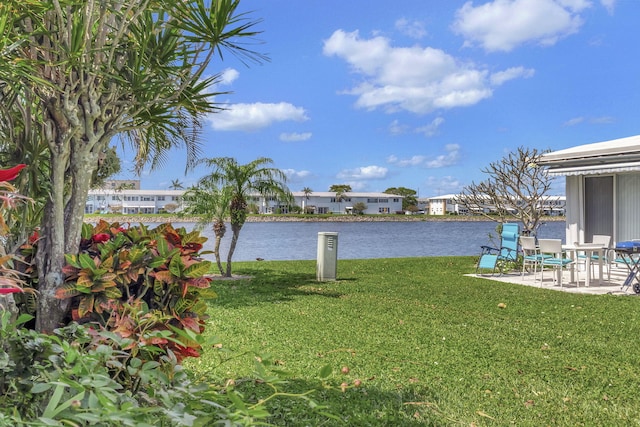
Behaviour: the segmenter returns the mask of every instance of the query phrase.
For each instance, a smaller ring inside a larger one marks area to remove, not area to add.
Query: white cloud
[[[510,51],[520,45],[530,42],[536,42],[542,45],[553,45],[561,38],[577,32],[583,22],[580,13],[592,4],[586,0],[494,0],[475,7],[471,1],[466,2],[456,13],[456,19],[452,27],[455,32],[465,37],[467,46],[478,44],[488,51]]]
[[[446,154],[438,156],[436,158],[429,161],[424,164],[428,168],[440,168],[451,165],[456,164],[459,158],[459,152],[460,146],[457,144],[447,144],[445,147]]]
[[[309,120],[304,109],[285,102],[278,103],[232,104],[228,109],[208,116],[208,118],[214,130],[227,131],[253,131],[269,126],[275,122],[292,121],[299,122]]]
[[[567,121],[562,125],[567,126],[573,126],[581,123],[584,121],[584,117],[576,117]]]
[[[223,70],[221,74],[220,75],[220,80],[219,84],[224,85],[229,85],[233,83],[239,76],[239,72],[236,70],[232,68],[228,68],[224,70]]]
[[[387,38],[379,36],[368,39],[360,38],[358,31],[348,33],[342,30],[336,30],[324,44],[323,53],[327,56],[336,56],[346,61],[350,66],[353,72],[362,76],[363,80],[360,84],[344,93],[357,96],[356,106],[370,110],[382,108],[389,112],[402,110],[423,114],[439,109],[445,109],[473,105],[493,95],[488,71],[469,63],[463,63],[441,50],[428,47],[393,47]],[[512,71],[512,78],[517,77]]]
[[[388,172],[388,168],[373,165],[372,166],[368,166],[351,169],[347,169],[340,171],[337,175],[338,179],[359,181],[364,180],[379,179],[383,179],[387,177]]]
[[[513,67],[506,70],[492,74],[490,78],[492,85],[499,86],[508,81],[517,78],[531,78],[535,74],[535,70],[531,69],[526,69],[523,67]]]
[[[610,14],[613,14],[617,0],[600,0],[601,4],[605,7]]]
[[[427,32],[425,28],[423,23],[419,21],[410,21],[405,18],[401,18],[395,21],[395,25],[396,29],[408,36],[416,39],[420,39],[426,36]]]
[[[388,127],[389,133],[393,135],[399,135],[404,134],[408,130],[408,126],[406,125],[400,124],[399,120],[396,119],[391,122]]]
[[[459,154],[460,146],[457,144],[447,144],[444,148],[447,154],[440,155],[435,157],[431,157],[422,155],[415,155],[407,159],[401,159],[394,155],[389,156],[386,161],[390,164],[393,164],[400,167],[410,167],[417,166],[427,168],[440,168],[456,164],[459,159]]]
[[[436,177],[431,176],[427,178],[426,183],[425,181],[427,187],[430,188],[433,194],[430,196],[434,196],[448,194],[456,194],[460,192],[464,186],[460,181],[460,180],[452,176]]]
[[[598,124],[611,124],[615,122],[615,118],[610,116],[603,116],[599,117],[596,117],[592,119],[591,118],[591,123]]]
[[[359,191],[365,191],[368,187],[368,183],[365,181],[351,181],[344,183],[350,186],[352,191],[356,192]]]
[[[416,129],[416,132],[421,133],[423,133],[426,137],[430,137],[434,136],[437,132],[438,128],[446,121],[441,117],[437,117],[430,123],[424,126],[420,127]]]
[[[599,117],[594,117],[590,118],[580,117],[573,118],[563,123],[563,126],[574,126],[582,123],[588,120],[588,123],[593,124],[611,124],[616,122],[615,118],[610,116],[603,116]]]
[[[306,132],[304,133],[281,133],[279,138],[281,141],[290,142],[296,142],[309,140],[312,136],[312,132]]]
[[[387,158],[387,162],[395,165],[401,167],[419,166],[423,164],[427,159],[427,157],[422,155],[415,155],[410,158],[406,159],[398,159],[396,155],[392,155]]]
[[[287,180],[291,183],[296,183],[301,182],[305,179],[311,176],[311,172],[305,170],[299,171],[298,171],[294,169],[283,169],[282,172],[287,176]]]

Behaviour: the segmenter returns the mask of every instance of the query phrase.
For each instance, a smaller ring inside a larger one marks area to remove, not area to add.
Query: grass
[[[633,297],[576,295],[462,276],[473,271],[473,257],[445,257],[367,260],[339,260],[337,282],[315,282],[315,261],[234,262],[234,274],[254,276],[252,280],[213,282],[219,298],[210,302],[210,332],[236,353],[270,353],[275,369],[284,369],[292,375],[285,389],[294,393],[319,388],[312,397],[340,419],[336,420],[314,413],[300,400],[278,399],[269,402],[270,422],[279,425],[384,425],[535,426],[548,425],[623,426],[640,424],[640,378],[638,343],[640,335],[639,300]],[[251,378],[254,358],[247,354],[220,364],[215,352],[207,352],[202,358],[189,361],[187,368],[221,382],[228,378]],[[263,384],[248,380],[239,387],[249,400],[265,392]],[[333,387],[323,388],[318,372],[328,364],[334,370],[326,381]],[[358,378],[363,386],[340,391],[340,383],[352,384]],[[350,367],[348,374],[341,373],[342,366]]]

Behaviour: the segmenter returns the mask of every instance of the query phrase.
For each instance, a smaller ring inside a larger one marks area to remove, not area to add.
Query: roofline
[[[624,160],[626,162],[640,160],[640,135],[582,145],[543,154],[540,158],[538,163],[542,166],[553,166],[561,164],[564,166],[575,165],[590,165],[605,164]]]

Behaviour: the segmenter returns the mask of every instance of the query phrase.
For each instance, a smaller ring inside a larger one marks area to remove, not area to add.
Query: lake
[[[421,221],[391,222],[248,222],[242,228],[233,258],[234,261],[250,261],[260,258],[267,260],[315,260],[317,255],[318,232],[338,232],[338,259],[360,259],[406,257],[479,255],[481,245],[492,245],[488,237],[490,233],[496,236],[496,223],[485,221]],[[538,238],[561,238],[564,242],[565,232],[565,221],[552,221],[546,223],[539,229]],[[231,238],[231,230],[229,225],[221,246],[222,257],[225,261]],[[210,227],[202,232],[209,239],[205,244],[205,249],[212,249],[214,241],[214,234]],[[190,223],[174,223],[175,227],[183,226],[190,230],[194,225]],[[207,259],[213,259],[213,255],[207,255]]]

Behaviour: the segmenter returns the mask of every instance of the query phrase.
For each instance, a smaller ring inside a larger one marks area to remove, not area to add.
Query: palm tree
[[[211,223],[215,235],[214,254],[219,271],[221,275],[225,275],[220,256],[220,244],[226,232],[225,220],[229,217],[230,207],[232,196],[231,187],[221,187],[214,186],[209,182],[203,182],[199,185],[188,189],[184,195],[184,199],[187,203],[187,208],[183,211],[187,214],[198,215],[199,219],[195,227],[201,230]]]
[[[311,188],[307,187],[304,187],[302,190],[305,199],[308,203],[309,198],[312,193],[313,192]],[[306,203],[303,203],[302,212],[305,213],[306,213]]]
[[[232,231],[232,239],[228,253],[225,276],[231,277],[233,253],[237,243],[240,231],[245,223],[247,215],[247,197],[256,193],[264,197],[276,196],[280,200],[288,203],[293,199],[286,185],[286,174],[279,169],[266,166],[273,163],[272,159],[263,157],[246,164],[238,164],[234,158],[224,157],[203,159],[199,162],[213,169],[212,173],[204,177],[199,181],[199,185],[228,187],[231,194],[230,213],[230,220]]]
[[[335,185],[331,185],[329,191],[331,192],[335,192],[336,201],[338,202],[340,214],[341,212],[341,202],[346,199],[345,193],[353,191],[350,185],[348,184],[333,184]]]
[[[179,179],[176,179],[172,180],[171,184],[169,187],[170,189],[177,190],[182,189],[184,188],[182,182],[181,183]]]
[[[0,109],[0,122],[21,126],[7,117],[19,110],[32,110],[33,126],[45,142],[48,156],[46,183],[50,188],[44,203],[37,262],[39,296],[36,329],[48,332],[59,326],[69,311],[69,300],[55,299],[55,292],[64,282],[65,253],[78,253],[85,206],[93,172],[98,166],[100,155],[116,136],[129,143],[136,154],[136,170],[161,166],[172,148],[185,147],[187,152],[187,169],[194,165],[200,153],[199,133],[204,115],[221,111],[215,88],[224,75],[210,71],[215,61],[229,51],[246,61],[262,62],[265,57],[248,49],[243,41],[258,34],[253,28],[257,22],[249,20],[246,12],[238,11],[239,0],[191,1],[102,0],[96,1],[59,0],[47,2],[3,0],[0,15],[0,98],[5,108]]]

